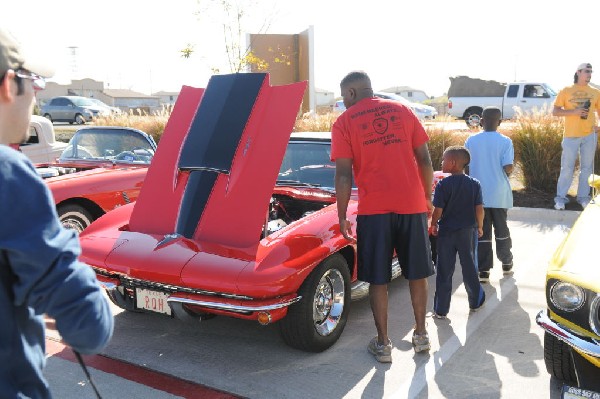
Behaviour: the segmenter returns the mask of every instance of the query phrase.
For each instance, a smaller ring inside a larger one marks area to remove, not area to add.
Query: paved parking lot
[[[515,275],[504,279],[499,267],[493,269],[490,284],[486,285],[487,304],[480,312],[469,314],[467,300],[458,267],[449,320],[427,319],[432,348],[429,354],[414,354],[410,343],[413,321],[407,281],[400,277],[390,285],[390,335],[394,345],[392,365],[378,364],[366,350],[366,345],[375,332],[368,300],[353,302],[348,324],[339,342],[327,351],[317,354],[301,352],[287,347],[279,336],[276,325],[264,327],[253,322],[220,317],[198,323],[188,324],[157,315],[129,313],[115,308],[116,327],[115,336],[103,355],[146,369],[241,396],[252,398],[521,398],[526,390],[528,398],[559,398],[560,384],[547,374],[543,360],[543,332],[534,322],[536,312],[545,307],[544,286],[546,264],[552,252],[566,234],[578,213],[565,210],[511,210],[510,222],[515,260]],[[51,357],[47,374],[56,397],[94,397],[77,372],[62,373],[56,359]],[[111,381],[110,373],[93,370],[101,375],[99,386],[101,392],[129,382],[115,371]],[[194,397],[162,392],[158,386],[152,396],[145,392],[143,397]],[[145,388],[128,385],[127,389],[128,395]],[[430,281],[430,301],[435,284],[433,277]]]

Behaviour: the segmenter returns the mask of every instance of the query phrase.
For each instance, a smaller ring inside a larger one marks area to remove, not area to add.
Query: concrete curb
[[[508,220],[517,221],[522,221],[542,223],[548,223],[563,224],[572,226],[581,213],[583,211],[556,210],[552,209],[519,207],[514,207],[508,210]]]

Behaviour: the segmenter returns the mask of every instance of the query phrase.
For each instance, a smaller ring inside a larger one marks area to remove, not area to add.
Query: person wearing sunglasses
[[[0,314],[2,318],[0,325],[0,397],[50,398],[49,386],[43,375],[45,360],[45,331],[44,314],[55,320],[57,329],[64,341],[76,351],[86,354],[96,353],[106,346],[112,336],[114,320],[107,300],[102,293],[94,273],[90,267],[78,261],[80,249],[77,233],[64,229],[58,219],[51,193],[28,159],[9,145],[25,141],[29,133],[29,124],[35,101],[35,92],[45,87],[44,77],[52,77],[52,71],[43,63],[37,63],[30,57],[25,57],[21,46],[10,33],[0,27],[0,221]]]
[[[577,201],[584,209],[591,200],[588,178],[593,171],[595,154],[597,142],[596,125],[596,113],[600,114],[600,91],[589,86],[593,71],[591,63],[583,63],[578,66],[574,76],[574,84],[561,90],[555,100],[553,111],[554,116],[564,117],[564,128],[562,144],[561,166],[560,173],[557,183],[557,193],[555,199],[555,209],[564,210],[566,205],[569,201],[567,194],[572,182],[576,160],[579,155],[580,167],[577,194]]]

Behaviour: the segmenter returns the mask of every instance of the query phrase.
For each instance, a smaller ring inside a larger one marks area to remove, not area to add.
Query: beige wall
[[[273,34],[250,34],[250,42],[251,51],[258,57],[267,62],[269,66],[266,72],[270,72],[270,83],[273,85],[284,85],[298,81],[297,60],[297,35]],[[257,65],[251,65],[251,72],[259,72]],[[276,62],[276,57],[286,61],[284,62]]]
[[[312,109],[316,109],[316,100],[314,92],[314,82],[311,81],[312,73],[310,69],[312,60],[310,58],[311,53],[310,44],[310,34],[309,30],[306,30],[297,35],[298,43],[298,71],[299,77],[298,81],[309,81],[309,86],[304,94],[302,108],[303,113],[309,112]]]
[[[269,72],[270,76],[270,83],[273,85],[283,85],[308,80],[309,86],[304,95],[302,106],[302,112],[308,112],[312,107],[314,110],[316,100],[314,97],[314,83],[311,78],[312,74],[311,67],[311,57],[312,51],[311,46],[312,36],[312,30],[309,29],[299,34],[249,34],[250,47],[255,56],[266,61],[269,65],[268,70],[263,72]],[[251,65],[251,72],[259,72],[256,66]],[[283,60],[278,62],[276,58]]]

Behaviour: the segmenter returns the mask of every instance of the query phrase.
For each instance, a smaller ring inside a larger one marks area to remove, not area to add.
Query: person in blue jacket
[[[80,249],[77,233],[62,227],[57,215],[51,193],[28,159],[8,145],[25,141],[28,135],[30,118],[35,101],[35,90],[43,88],[45,83],[42,76],[48,77],[53,74],[42,64],[36,65],[31,58],[24,58],[21,46],[10,33],[0,28],[0,282],[0,398],[50,398],[49,386],[43,375],[45,363],[45,333],[44,314],[55,319],[57,329],[66,344],[82,354],[97,353],[107,345],[112,335],[114,322],[107,299],[102,293],[92,268],[78,261]]]

